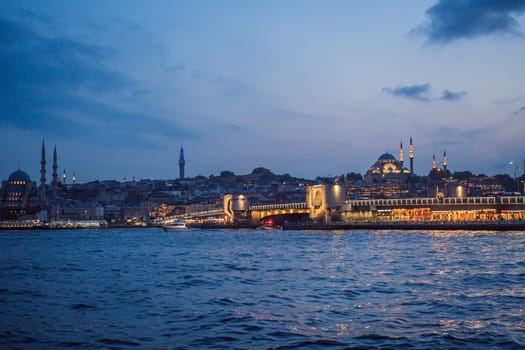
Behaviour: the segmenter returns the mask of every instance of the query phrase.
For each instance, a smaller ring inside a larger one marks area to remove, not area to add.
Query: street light
[[[509,164],[510,166],[514,166],[514,179],[516,183],[517,188],[517,192],[521,194],[520,187],[520,183],[518,180],[520,168],[519,167],[514,161],[510,161]]]

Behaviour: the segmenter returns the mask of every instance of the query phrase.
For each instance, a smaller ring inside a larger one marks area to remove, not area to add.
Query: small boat
[[[281,229],[281,226],[275,224],[273,220],[271,219],[270,219],[262,222],[261,225],[256,228],[258,230],[270,230]]]
[[[187,229],[186,223],[185,223],[182,221],[178,220],[174,220],[166,223],[162,225],[162,228],[167,231],[170,230],[176,230]]]

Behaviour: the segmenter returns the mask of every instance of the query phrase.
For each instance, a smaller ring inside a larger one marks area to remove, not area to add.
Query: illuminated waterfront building
[[[525,196],[498,196],[496,197],[473,197],[423,198],[387,199],[357,200],[348,200],[342,210],[342,217],[345,222],[459,222],[492,222],[525,220]]]
[[[2,201],[1,206],[2,220],[15,220],[31,211],[32,207],[31,195],[36,186],[27,173],[19,169],[18,169],[9,176],[8,180],[3,182],[1,192],[1,197]]]

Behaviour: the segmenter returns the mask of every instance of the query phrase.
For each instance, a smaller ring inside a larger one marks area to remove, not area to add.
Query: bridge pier
[[[332,220],[341,221],[341,208],[345,204],[346,196],[346,189],[343,185],[335,184],[321,184],[321,185],[306,186],[306,197],[304,202],[254,205],[250,205],[247,197],[243,195],[233,195],[229,194],[224,196],[224,213],[230,223],[237,224],[249,224],[255,226],[260,224],[265,217],[281,217],[296,218],[302,215],[307,214],[310,219],[324,224],[330,224]]]

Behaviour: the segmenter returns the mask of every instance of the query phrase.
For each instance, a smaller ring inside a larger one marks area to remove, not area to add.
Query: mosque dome
[[[378,161],[396,161],[396,159],[392,154],[388,153],[383,153],[378,159]]]
[[[8,182],[21,181],[27,182],[32,181],[27,173],[19,169],[18,169],[9,176],[8,181]]]
[[[442,180],[445,176],[443,169],[439,168],[434,168],[429,172],[428,177],[432,180]]]

